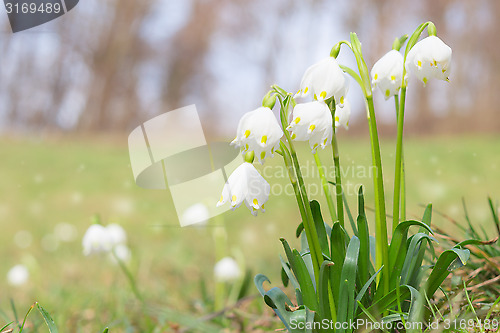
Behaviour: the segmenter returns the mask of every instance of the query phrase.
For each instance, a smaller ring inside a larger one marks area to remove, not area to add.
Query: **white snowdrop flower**
[[[109,258],[111,262],[116,263],[117,263],[117,258],[121,261],[126,263],[130,261],[131,257],[131,252],[129,248],[129,247],[124,244],[117,244],[119,245],[115,246],[109,254]]]
[[[403,55],[399,52],[395,50],[391,50],[378,60],[374,65],[371,71],[372,84],[375,88],[377,86],[383,94],[386,100],[397,94],[402,84],[403,68]]]
[[[182,215],[181,219],[184,225],[191,225],[196,223],[200,224],[204,224],[208,221],[210,217],[210,213],[207,206],[201,202],[196,204],[192,205],[185,210]]]
[[[264,213],[264,204],[268,200],[270,192],[270,185],[259,173],[252,163],[244,162],[230,175],[222,191],[221,197],[217,204],[217,208],[229,201],[233,210],[241,205],[243,201],[253,215],[256,216],[258,210],[262,210]]]
[[[113,239],[108,231],[104,226],[97,224],[92,224],[87,230],[82,240],[83,254],[87,256],[93,254],[101,253],[105,252],[109,252],[112,248]]]
[[[231,282],[237,280],[242,274],[240,269],[237,263],[233,258],[229,257],[225,257],[218,261],[214,267],[214,274],[216,281],[221,282]]]
[[[313,153],[314,153],[318,147],[324,148],[331,143],[333,134],[332,117],[330,110],[324,101],[314,101],[309,103],[297,104],[293,110],[293,117],[291,123],[287,128],[291,133],[291,139],[298,141],[308,141]]]
[[[344,104],[344,99],[348,91],[349,83],[349,79],[348,77],[339,66],[335,58],[331,57],[327,57],[307,69],[301,81],[300,88],[295,97],[301,98],[311,95],[318,100],[326,100],[332,97],[334,97],[336,104]]]
[[[345,128],[347,130],[349,125],[349,121],[351,113],[351,106],[348,100],[345,100],[344,105],[342,106],[338,105],[336,106],[335,115],[335,128],[337,128],[341,126]]]
[[[243,154],[250,151],[254,151],[254,154],[257,160],[263,165],[265,158],[269,156],[273,157],[275,149],[279,148],[280,139],[283,135],[283,132],[278,122],[271,109],[267,107],[260,107],[255,110],[247,113],[240,119],[237,130],[237,136],[230,144],[235,145],[242,149]]]
[[[445,44],[442,40],[435,36],[430,36],[418,42],[414,46],[408,53],[405,64],[406,71],[413,74],[425,84],[432,78],[435,78],[448,81],[451,65],[452,51],[450,47]]]
[[[24,284],[28,281],[29,277],[29,272],[26,266],[21,264],[19,264],[14,266],[8,271],[7,276],[7,282],[12,286],[19,286]]]
[[[119,225],[115,223],[113,223],[106,226],[106,230],[109,236],[109,237],[111,244],[111,248],[120,244],[124,244],[127,240],[127,236],[125,230]]]

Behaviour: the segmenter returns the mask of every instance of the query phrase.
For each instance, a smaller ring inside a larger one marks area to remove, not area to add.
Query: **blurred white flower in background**
[[[8,271],[7,276],[7,282],[12,286],[20,286],[24,284],[28,281],[29,277],[29,272],[26,266],[21,264],[19,264],[14,266]]]
[[[106,226],[106,230],[109,236],[111,244],[111,247],[113,247],[123,243],[126,243],[127,240],[127,236],[125,230],[119,225],[115,223]]]
[[[112,252],[109,253],[109,258],[111,262],[116,263],[117,263],[117,257],[120,261],[125,262],[129,262],[131,258],[131,252],[127,245],[123,244],[119,244],[113,248]]]
[[[54,229],[54,233],[60,241],[65,242],[71,242],[75,240],[77,236],[77,230],[72,224],[66,223],[60,223],[56,225]]]
[[[187,208],[183,213],[181,219],[184,225],[190,225],[196,223],[200,225],[206,224],[210,217],[210,213],[206,205],[202,203],[197,203]]]
[[[233,258],[229,257],[225,257],[216,263],[214,270],[214,274],[216,281],[221,282],[231,282],[236,280],[241,277],[242,274],[238,264]]]
[[[107,229],[103,226],[98,224],[94,224],[89,227],[84,235],[82,242],[83,248],[83,254],[87,256],[92,254],[105,253],[111,251],[112,247],[111,245],[112,243],[111,236]]]
[[[115,223],[104,226],[98,224],[94,224],[89,227],[84,236],[82,241],[83,249],[83,254],[87,256],[100,253],[107,254],[110,261],[117,264],[117,259],[123,262],[129,262],[131,257],[131,252],[126,244],[127,240],[127,235],[123,227]]]

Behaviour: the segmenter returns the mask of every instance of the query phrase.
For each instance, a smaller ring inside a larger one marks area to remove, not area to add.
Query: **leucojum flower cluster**
[[[349,41],[343,40],[333,46],[329,55],[306,70],[295,94],[287,91],[274,84],[263,99],[261,106],[241,117],[233,144],[241,150],[244,161],[228,178],[217,205],[229,204],[233,210],[244,202],[253,215],[263,210],[270,196],[270,185],[252,164],[256,161],[262,164],[277,154],[283,158],[294,191],[301,220],[296,233],[305,239],[302,250],[292,249],[285,239],[281,239],[287,260],[282,260],[282,276],[284,285],[292,284],[295,290],[295,304],[278,288],[265,289],[263,285],[267,278],[259,273],[254,282],[266,301],[290,332],[302,332],[292,324],[313,325],[329,319],[334,324],[337,332],[351,331],[344,324],[358,319],[377,320],[394,313],[401,313],[401,318],[392,318],[393,321],[423,321],[428,314],[423,305],[423,299],[432,297],[449,273],[452,261],[457,268],[468,259],[469,251],[460,245],[446,251],[431,265],[424,265],[424,253],[433,239],[430,224],[432,206],[428,206],[421,220],[407,220],[403,153],[403,132],[407,85],[414,78],[426,85],[433,79],[448,81],[451,65],[452,50],[437,35],[436,27],[431,21],[420,25],[409,38],[405,35],[395,39],[390,50],[377,61],[369,71],[363,56],[359,39],[355,33],[351,33]],[[357,219],[346,213],[340,168],[340,153],[337,137],[342,128],[348,129],[352,106],[346,98],[352,79],[361,87],[366,109],[372,158],[375,230],[375,238],[370,236],[364,206],[363,188],[359,189]],[[373,98],[374,88],[380,89],[385,100],[394,99],[397,118],[392,228],[387,227],[386,203],[380,149]],[[324,222],[319,202],[309,200],[295,145],[300,141],[307,141],[319,171],[330,218]],[[335,172],[334,179],[327,179],[322,169],[323,164],[317,152],[318,148],[331,150]],[[357,71],[341,64],[336,60],[343,46],[352,52],[356,59]],[[418,232],[409,237],[408,232],[411,226],[419,226]],[[275,117],[273,111],[275,104],[279,104],[279,117]],[[349,236],[345,223],[348,219],[353,235]],[[420,38],[426,29],[429,37]]]

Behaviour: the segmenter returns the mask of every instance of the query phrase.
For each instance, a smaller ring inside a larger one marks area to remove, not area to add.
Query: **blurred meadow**
[[[111,332],[177,331],[174,323],[181,313],[199,317],[209,314],[202,285],[212,295],[215,289],[213,274],[217,245],[213,234],[225,224],[227,235],[226,253],[241,257],[248,271],[266,274],[276,286],[280,284],[280,236],[296,243],[295,231],[300,219],[293,195],[286,194],[288,179],[279,156],[257,167],[272,186],[265,213],[253,218],[244,207],[226,213],[204,226],[181,228],[168,190],[145,190],[135,185],[126,141],[130,131],[145,121],[172,109],[196,103],[208,141],[232,141],[240,115],[256,108],[273,82],[296,92],[303,72],[309,65],[328,55],[332,45],[357,30],[370,68],[377,59],[389,49],[395,37],[411,32],[421,21],[433,20],[442,39],[453,48],[453,67],[450,83],[430,82],[424,90],[418,81],[410,82],[404,150],[409,218],[420,218],[425,205],[432,202],[435,210],[465,223],[462,200],[466,202],[471,220],[494,238],[494,229],[486,197],[500,200],[500,95],[496,92],[500,79],[500,48],[495,41],[499,31],[500,2],[494,0],[405,1],[288,1],[200,0],[110,1],[85,0],[69,13],[45,25],[13,35],[4,11],[0,8],[0,252],[0,325],[21,318],[36,300],[49,311],[62,332],[100,332],[109,325]],[[358,187],[364,184],[368,209],[373,203],[373,182],[369,174],[371,159],[367,125],[360,91],[352,82],[349,97],[354,107],[350,129],[338,134],[345,193],[354,212]],[[163,317],[154,315],[154,310],[140,308],[120,267],[105,257],[82,255],[82,237],[96,216],[105,224],[118,223],[126,230],[132,258],[128,265],[147,303],[174,311]],[[395,129],[394,105],[376,93],[388,207],[392,205]],[[329,219],[310,149],[299,143],[299,159],[305,164],[311,197],[322,202],[324,218]],[[269,317],[272,323],[261,329],[281,327],[260,299],[247,308],[250,318]],[[7,272],[18,263],[27,266],[30,278],[20,286],[8,284]],[[460,240],[463,234],[446,218],[435,212],[433,222]],[[25,332],[44,331],[41,321],[34,316]],[[319,152],[325,165],[332,165],[330,148]],[[350,66],[355,58],[341,58]],[[374,224],[373,212],[369,211],[369,223]],[[248,295],[258,294],[251,284]]]

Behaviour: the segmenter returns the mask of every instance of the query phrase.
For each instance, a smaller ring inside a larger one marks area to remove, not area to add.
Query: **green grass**
[[[0,327],[13,319],[9,298],[13,299],[20,318],[36,300],[51,314],[62,332],[96,332],[109,326],[111,332],[123,332],[128,327],[141,327],[145,322],[126,280],[118,267],[99,257],[83,257],[80,240],[95,213],[106,223],[118,222],[127,230],[133,257],[130,268],[137,277],[139,287],[148,301],[164,304],[178,311],[192,314],[194,301],[201,298],[198,286],[200,277],[205,276],[211,291],[214,257],[213,228],[179,228],[168,191],[143,190],[134,184],[125,137],[116,140],[74,139],[37,141],[7,138],[0,139],[0,157],[1,192],[0,211],[2,264],[0,268]],[[423,211],[422,204],[433,203],[434,208],[463,221],[461,198],[466,198],[471,219],[492,228],[486,197],[500,198],[500,158],[497,151],[500,144],[500,137],[411,138],[405,141],[405,151],[408,199],[408,218],[419,218]],[[272,196],[266,205],[266,213],[254,219],[244,207],[224,215],[227,226],[229,249],[240,249],[254,274],[265,273],[275,285],[279,283],[280,265],[278,255],[283,251],[278,237],[284,237],[292,243],[299,218],[293,195]],[[370,148],[365,138],[355,139],[340,135],[341,164],[345,174],[344,183],[351,209],[355,208],[357,185],[365,185],[367,207],[373,206],[372,181],[366,170],[371,163]],[[76,241],[66,243],[61,242],[55,251],[49,253],[42,245],[60,222],[72,223],[78,230]],[[22,287],[8,287],[5,277],[8,269],[18,263],[25,263],[31,271],[30,281]],[[279,168],[281,156],[266,162],[266,175],[276,193],[289,181]],[[394,161],[394,142],[384,141],[381,148],[385,175],[393,175]],[[309,175],[315,173],[314,162],[306,145],[298,145],[300,161],[306,164]],[[28,248],[19,248],[13,241],[18,230],[28,230],[34,237]],[[385,183],[389,208],[392,200],[392,179],[386,178]],[[331,164],[331,151],[321,151],[323,164]],[[328,212],[321,196],[311,194],[311,198],[321,199],[324,218],[328,221]],[[449,222],[436,215],[432,221],[446,228]],[[374,231],[372,215],[368,214],[370,229]],[[322,187],[316,177],[317,190]]]

